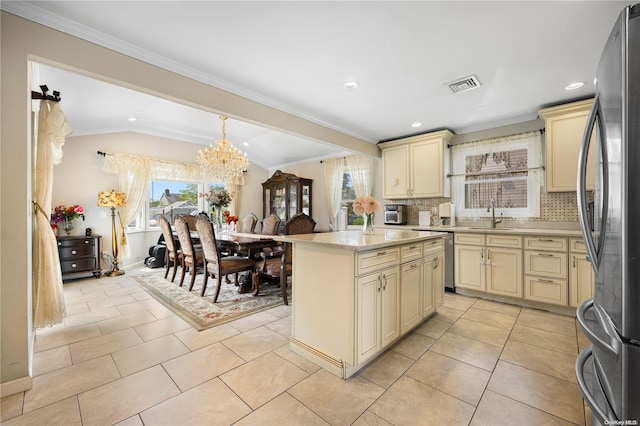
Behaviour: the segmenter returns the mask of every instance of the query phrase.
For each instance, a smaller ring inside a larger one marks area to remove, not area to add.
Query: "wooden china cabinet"
[[[284,233],[284,223],[296,214],[302,212],[312,217],[312,179],[302,178],[295,175],[277,170],[268,180],[262,183],[263,189],[263,217],[266,217],[273,213],[280,217],[281,221],[278,233]]]

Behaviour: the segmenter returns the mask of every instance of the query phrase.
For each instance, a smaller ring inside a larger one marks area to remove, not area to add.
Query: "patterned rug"
[[[216,303],[212,302],[215,290],[215,280],[209,278],[204,298],[200,296],[203,280],[203,274],[198,274],[192,291],[188,292],[189,274],[185,278],[185,283],[182,287],[178,287],[179,273],[174,283],[171,283],[169,279],[164,279],[164,268],[153,272],[140,274],[132,277],[156,299],[199,331],[234,320],[264,310],[283,304],[279,286],[274,284],[260,284],[260,295],[254,297],[251,293],[239,294],[238,288],[233,284],[233,276],[230,276],[232,283],[228,284],[223,280],[222,287]],[[291,303],[290,288],[289,289],[289,303]]]

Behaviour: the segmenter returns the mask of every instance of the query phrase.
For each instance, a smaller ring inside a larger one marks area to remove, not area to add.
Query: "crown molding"
[[[150,64],[200,82],[248,99],[344,134],[372,143],[376,143],[372,139],[344,129],[305,113],[294,107],[196,69],[164,57],[132,44],[108,35],[59,15],[48,12],[30,3],[19,1],[0,1],[0,9],[51,28],[140,60]]]

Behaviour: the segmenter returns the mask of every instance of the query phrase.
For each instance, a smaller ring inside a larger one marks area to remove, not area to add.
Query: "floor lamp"
[[[122,275],[126,272],[118,268],[118,253],[117,232],[115,218],[115,209],[118,207],[126,207],[126,194],[122,192],[117,192],[114,190],[99,192],[97,205],[100,207],[108,207],[111,209],[112,225],[112,270],[103,274],[106,276],[117,276]]]

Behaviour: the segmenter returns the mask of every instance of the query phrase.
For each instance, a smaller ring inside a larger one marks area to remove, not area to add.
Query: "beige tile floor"
[[[196,331],[149,295],[129,277],[138,271],[130,271],[122,277],[79,280],[64,284],[68,315],[64,323],[37,333],[35,344],[33,389],[1,399],[1,420],[3,425],[330,425],[551,425],[590,424],[589,413],[577,388],[573,367],[579,349],[589,344],[577,329],[575,319],[535,310],[447,293],[444,306],[432,317],[354,377],[343,381],[287,349],[291,326],[291,307],[281,306],[201,332]]]

